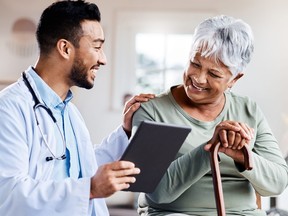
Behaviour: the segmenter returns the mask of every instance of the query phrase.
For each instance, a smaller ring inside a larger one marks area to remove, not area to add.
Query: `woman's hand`
[[[204,148],[207,151],[209,151],[212,145],[216,145],[219,141],[221,144],[219,151],[224,153],[228,156],[232,158],[237,162],[240,163],[244,163],[244,156],[242,151],[240,150],[242,149],[244,145],[249,145],[250,142],[253,138],[254,134],[254,130],[244,123],[233,121],[225,121],[220,123],[220,124],[216,126],[212,139],[208,141]]]
[[[153,94],[138,94],[140,95],[136,95],[129,99],[125,104],[123,111],[123,128],[129,138],[131,133],[132,127],[132,117],[135,111],[140,107],[140,103],[148,101],[148,100],[153,98],[156,96]]]

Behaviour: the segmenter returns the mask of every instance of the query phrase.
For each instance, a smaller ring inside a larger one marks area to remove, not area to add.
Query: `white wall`
[[[246,74],[238,83],[234,90],[243,94],[248,95],[257,101],[262,108],[267,117],[276,136],[279,140],[283,153],[288,154],[288,101],[287,96],[286,83],[288,79],[288,56],[287,52],[288,48],[288,28],[287,24],[288,16],[288,1],[284,0],[262,1],[264,0],[243,0],[239,1],[227,0],[179,0],[175,1],[169,0],[147,0],[143,1],[137,0],[101,0],[96,1],[102,12],[102,22],[106,35],[105,49],[108,60],[108,65],[102,68],[98,73],[94,88],[90,91],[79,89],[75,90],[75,101],[86,120],[88,128],[90,129],[92,140],[97,143],[121,122],[121,111],[112,109],[112,103],[111,99],[114,85],[117,80],[114,80],[115,75],[115,71],[121,71],[121,68],[116,70],[113,66],[116,57],[121,59],[121,56],[115,56],[115,15],[117,12],[133,10],[146,11],[150,10],[155,11],[183,11],[187,12],[192,11],[212,12],[215,14],[226,14],[241,18],[250,24],[254,30],[256,47],[254,57],[247,69]],[[11,31],[11,26],[15,19],[21,17],[27,17],[31,18],[37,22],[41,12],[45,7],[53,1],[25,0],[18,1],[0,0],[0,79],[9,80],[16,80],[24,69],[29,65],[33,65],[37,58],[37,54],[29,57],[21,58],[11,52],[7,45]],[[187,19],[187,27],[191,21]],[[284,116],[286,116],[286,124],[284,121]]]

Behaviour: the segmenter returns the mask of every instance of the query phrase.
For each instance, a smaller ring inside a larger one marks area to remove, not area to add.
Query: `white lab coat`
[[[94,205],[97,216],[104,216],[109,215],[104,199],[99,199],[89,200],[90,190],[90,179],[95,173],[97,169],[96,154],[98,160],[101,164],[118,159],[127,146],[128,140],[121,126],[109,136],[98,148],[98,153],[94,152],[89,133],[81,116],[77,109],[72,103],[68,103],[67,107],[78,146],[81,171],[83,177],[77,180],[69,178],[59,181],[54,181],[51,177],[55,160],[47,162],[44,160],[50,154],[42,139],[36,124],[33,108],[34,102],[31,95],[21,77],[17,82],[0,93],[0,216],[7,216],[86,216],[91,215],[92,204]],[[53,132],[55,125],[47,113],[40,108],[38,117],[45,136],[52,151],[56,151],[56,140]],[[33,80],[28,74],[29,68],[26,74],[30,83],[37,95],[38,94]]]

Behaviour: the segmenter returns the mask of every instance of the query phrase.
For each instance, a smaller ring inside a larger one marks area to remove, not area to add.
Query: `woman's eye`
[[[200,64],[193,62],[191,62],[191,65],[195,68],[200,68]]]
[[[212,72],[209,72],[210,76],[214,78],[221,78],[221,77]]]

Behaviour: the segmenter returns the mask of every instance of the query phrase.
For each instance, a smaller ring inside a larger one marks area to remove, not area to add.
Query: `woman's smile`
[[[207,88],[205,88],[198,86],[194,81],[193,83],[193,79],[191,83],[193,84],[191,84],[193,88],[194,87],[197,91],[201,91],[199,92],[207,90]]]

